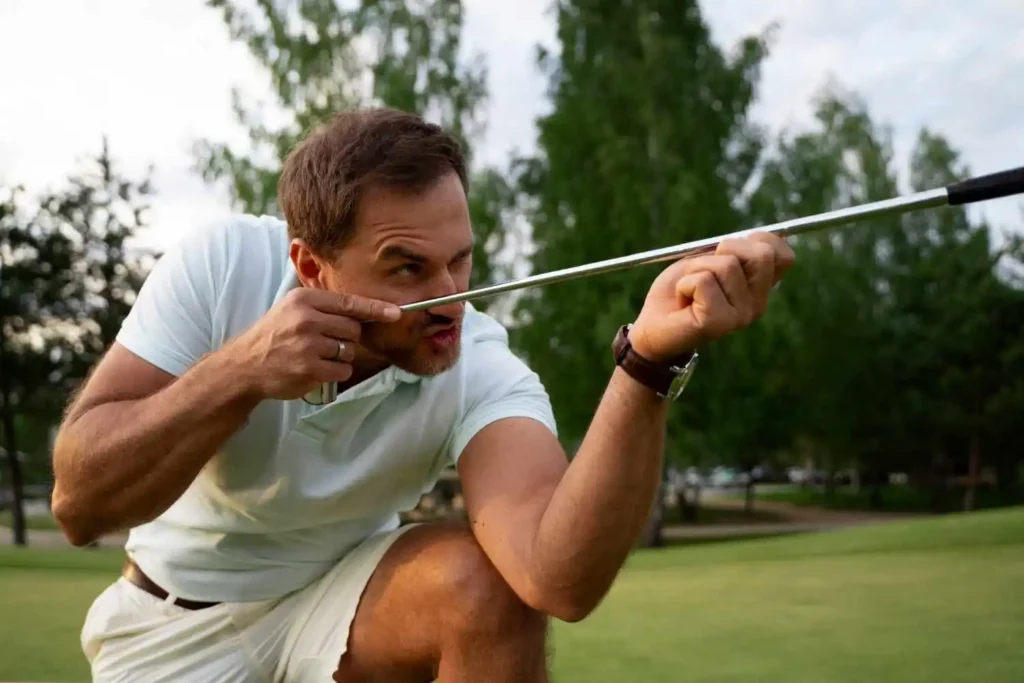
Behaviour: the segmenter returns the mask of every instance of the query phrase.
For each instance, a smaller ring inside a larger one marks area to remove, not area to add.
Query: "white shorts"
[[[81,633],[81,646],[91,666],[93,683],[140,681],[150,683],[165,681],[224,683],[242,682],[277,683],[330,682],[348,643],[349,630],[364,589],[387,548],[411,525],[369,537],[319,580],[283,598],[245,603],[224,603],[201,610],[191,610],[168,603],[119,578],[92,603]]]

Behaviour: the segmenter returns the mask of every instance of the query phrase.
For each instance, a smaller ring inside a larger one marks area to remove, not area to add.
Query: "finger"
[[[310,351],[319,358],[335,362],[339,362],[350,363],[354,358],[356,344],[352,341],[346,341],[324,336],[316,336],[311,339],[310,344]]]
[[[772,248],[774,255],[774,264],[773,285],[778,283],[789,269],[791,269],[795,262],[795,254],[792,248],[784,238],[773,233],[763,231],[750,234],[750,239],[763,243]]]
[[[730,239],[722,242],[719,248],[723,254],[733,254],[740,260],[747,279],[750,292],[754,318],[758,318],[762,316],[767,306],[767,301],[775,276],[775,251],[771,245],[764,240],[746,239]]]
[[[753,318],[754,310],[754,303],[747,277],[739,258],[731,254],[717,255],[707,257],[709,271],[714,274],[729,305],[739,313],[741,320],[748,322]]]
[[[351,378],[352,374],[352,367],[349,363],[337,362],[329,360],[317,360],[313,366],[314,377],[320,382],[324,383],[333,382],[344,382]]]
[[[314,311],[314,329],[324,336],[339,340],[346,340],[355,342],[359,341],[362,331],[360,321],[350,317]]]
[[[676,295],[686,303],[697,325],[713,335],[718,334],[722,325],[721,321],[736,317],[738,313],[732,308],[717,278],[711,270],[704,270],[683,276],[676,283]]]
[[[349,316],[360,320],[372,322],[394,322],[401,317],[401,309],[393,303],[345,292],[334,292],[309,288],[309,304],[314,308],[322,312],[340,316]]]

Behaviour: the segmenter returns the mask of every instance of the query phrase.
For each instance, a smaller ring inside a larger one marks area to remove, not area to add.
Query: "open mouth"
[[[455,325],[438,330],[433,333],[428,335],[428,339],[437,344],[442,345],[448,345],[454,343],[458,337],[458,331]]]

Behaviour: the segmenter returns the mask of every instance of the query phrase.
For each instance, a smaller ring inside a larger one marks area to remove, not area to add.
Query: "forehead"
[[[382,188],[373,188],[365,193],[359,206],[353,239],[350,245],[354,250],[376,252],[394,243],[406,245],[426,255],[434,253],[442,254],[464,248],[473,238],[468,205],[464,189],[457,175],[452,173],[425,190],[415,194]]]

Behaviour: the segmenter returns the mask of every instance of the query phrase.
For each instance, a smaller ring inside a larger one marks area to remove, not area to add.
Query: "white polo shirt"
[[[536,375],[509,348],[506,330],[496,321],[467,305],[460,362],[439,376],[419,377],[393,367],[340,394],[330,406],[312,406],[301,400],[262,402],[203,470],[183,496],[156,520],[131,530],[126,550],[152,579],[178,597],[214,601],[247,601],[279,596],[318,578],[368,534],[398,526],[398,512],[415,507],[421,495],[431,490],[443,468],[456,462],[471,437],[487,424],[512,415],[534,418],[555,432],[556,426],[546,391]],[[128,349],[166,372],[179,376],[199,359],[251,326],[288,291],[299,284],[288,256],[286,223],[272,217],[240,216],[188,234],[162,257],[145,283],[116,340]]]

